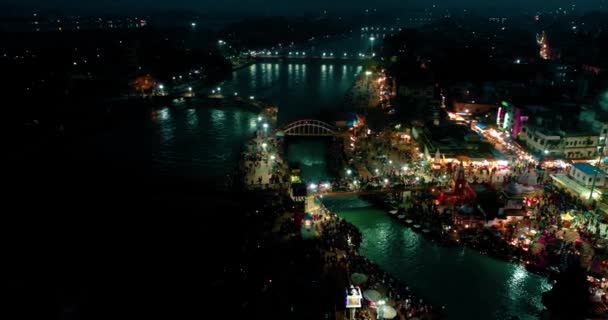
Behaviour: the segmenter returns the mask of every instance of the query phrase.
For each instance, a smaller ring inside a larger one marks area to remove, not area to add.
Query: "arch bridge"
[[[338,134],[338,132],[334,126],[318,120],[307,119],[305,120],[301,120],[295,121],[285,126],[282,131],[285,136],[334,136]]]

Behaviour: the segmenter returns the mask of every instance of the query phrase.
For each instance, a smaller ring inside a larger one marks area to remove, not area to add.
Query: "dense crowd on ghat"
[[[279,189],[286,185],[286,180],[288,167],[283,155],[281,142],[273,136],[259,130],[255,134],[255,138],[249,141],[241,155],[240,164],[240,169],[243,174],[244,183],[248,188]]]

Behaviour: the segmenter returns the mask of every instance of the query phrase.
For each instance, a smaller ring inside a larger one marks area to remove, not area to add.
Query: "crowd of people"
[[[244,184],[249,188],[276,189],[280,189],[286,186],[286,181],[288,166],[284,160],[281,142],[272,135],[258,130],[255,134],[255,138],[249,141],[241,155],[240,168],[243,173]]]

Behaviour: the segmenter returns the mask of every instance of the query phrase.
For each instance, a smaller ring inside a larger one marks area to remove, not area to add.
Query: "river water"
[[[445,305],[448,319],[538,319],[542,309],[541,294],[551,288],[546,278],[528,272],[521,266],[504,262],[478,253],[465,248],[444,248],[412,231],[366,201],[357,196],[341,198],[325,199],[324,202],[328,208],[355,225],[364,234],[360,253],[378,264],[385,270],[407,283],[416,293],[438,305]]]
[[[548,289],[548,284],[543,278],[528,273],[520,267],[480,255],[466,249],[439,247],[398,224],[359,198],[345,198],[337,200],[328,200],[328,206],[360,228],[364,236],[361,252],[388,271],[409,283],[415,290],[438,305],[446,305],[450,319],[514,319],[512,314],[522,319],[534,319],[541,308],[540,300],[541,292]],[[145,176],[167,175],[208,181],[211,186],[221,184],[225,176],[234,169],[242,146],[254,133],[256,114],[234,107],[218,107],[202,105],[191,109],[168,106],[133,118],[126,124],[99,134],[85,144],[91,155],[105,166],[131,170]],[[222,92],[229,94],[250,95],[275,103],[279,108],[279,125],[298,119],[316,117],[324,111],[344,111],[343,97],[362,67],[356,63],[318,61],[285,63],[278,62],[258,63],[234,72],[232,79],[222,84]],[[298,139],[288,141],[287,160],[301,163],[304,178],[312,182],[328,179],[326,141]],[[367,50],[366,37],[357,36],[350,39],[343,39],[345,50]]]

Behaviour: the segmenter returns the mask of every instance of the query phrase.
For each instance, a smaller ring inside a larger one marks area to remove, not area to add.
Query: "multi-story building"
[[[532,152],[538,155],[549,156],[561,159],[592,159],[598,156],[600,143],[599,135],[596,133],[577,131],[551,130],[526,123],[518,137],[521,142]]]
[[[534,126],[530,124],[527,124],[523,126],[522,130],[518,136],[519,140],[532,152],[540,155],[551,156],[558,156],[560,153],[560,143],[561,137],[558,132],[540,127]]]

